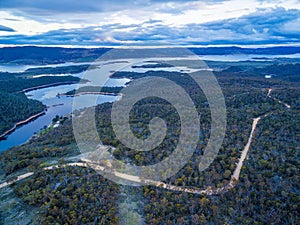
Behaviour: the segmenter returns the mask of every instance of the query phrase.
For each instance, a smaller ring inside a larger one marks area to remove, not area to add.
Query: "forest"
[[[45,106],[41,103],[35,100],[31,100],[26,98],[25,94],[21,93],[12,93],[0,92],[0,97],[1,101],[0,106],[0,134],[1,134],[13,127],[15,123],[23,120],[27,118],[45,110]]]
[[[164,182],[182,187],[217,188],[228,184],[237,162],[250,134],[253,118],[263,116],[257,126],[248,156],[242,168],[240,179],[234,188],[217,195],[200,195],[170,190],[149,185],[140,187],[128,187],[116,184],[104,178],[91,169],[76,167],[62,167],[56,170],[44,171],[43,167],[55,164],[63,165],[67,162],[79,161],[79,151],[72,132],[72,117],[60,118],[61,126],[38,135],[27,143],[4,152],[0,156],[0,174],[3,179],[14,179],[15,176],[24,172],[35,171],[35,175],[12,186],[14,197],[31,209],[37,209],[34,220],[36,224],[95,224],[117,224],[120,219],[119,205],[124,193],[120,190],[129,189],[132,201],[137,202],[139,209],[133,209],[142,216],[145,224],[293,224],[300,222],[300,175],[300,160],[299,156],[300,136],[300,110],[299,106],[300,90],[298,79],[286,79],[287,76],[299,77],[298,65],[273,79],[265,79],[264,75],[278,68],[274,64],[272,67],[256,68],[229,68],[215,73],[224,94],[227,110],[227,128],[224,141],[217,157],[207,170],[198,172],[198,164],[210,134],[210,112],[206,97],[192,80],[185,73],[157,72],[152,71],[145,73],[119,72],[112,74],[113,78],[130,78],[134,79],[147,76],[160,76],[170,79],[179,84],[189,93],[201,117],[201,133],[196,151],[184,168]],[[147,98],[135,105],[130,115],[131,129],[138,138],[146,138],[150,133],[147,125],[152,118],[159,116],[166,121],[168,132],[162,144],[149,152],[142,152],[129,149],[118,140],[112,128],[110,117],[112,104],[107,103],[96,106],[96,122],[98,134],[103,144],[113,146],[112,153],[116,159],[138,165],[146,165],[156,163],[171,154],[177,144],[180,125],[178,114],[172,105],[160,98]],[[5,221],[4,212],[0,210],[0,220]],[[290,104],[289,109],[277,100]],[[272,88],[271,97],[267,96],[269,88]],[[77,111],[73,115],[79,115],[83,112]]]
[[[83,86],[85,87],[81,87],[76,90],[77,89],[74,89],[65,93],[59,95],[73,96],[77,94],[88,93],[98,93],[100,92],[104,94],[115,94],[119,93],[122,89],[124,87],[112,87],[102,86],[104,87],[98,86]]]
[[[0,100],[1,98],[0,107],[0,135],[13,127],[15,123],[19,122],[47,109],[42,103],[32,99],[28,99],[24,93],[23,93],[25,89],[29,90],[31,89],[35,89],[39,86],[44,85],[56,85],[62,83],[66,83],[70,84],[79,82],[79,78],[71,76],[64,76],[60,77],[52,76],[47,76],[35,78],[30,78],[21,73],[13,74],[15,73],[0,73]]]

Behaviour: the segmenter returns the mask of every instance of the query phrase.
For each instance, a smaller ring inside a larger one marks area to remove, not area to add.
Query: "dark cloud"
[[[237,18],[220,21],[203,24],[201,26],[216,30],[221,29],[228,29],[237,31],[239,33],[249,34],[253,33],[253,28],[259,32],[263,32],[266,28],[272,31],[278,30],[278,28],[288,22],[295,19],[300,18],[300,10],[286,10],[283,8],[276,8],[270,11],[270,9],[260,10],[252,14]]]
[[[11,28],[1,25],[0,26],[0,31],[13,32],[14,32],[16,31]]]
[[[5,20],[10,21],[20,21],[20,19],[15,19],[9,18],[5,18]]]
[[[49,14],[55,12],[63,13],[67,13],[72,12],[72,13],[85,12],[96,12],[105,11],[109,9],[114,10],[119,9],[123,5],[124,7],[124,1],[120,0],[115,0],[113,4],[108,0],[100,0],[102,1],[94,0],[77,1],[71,0],[51,0],[53,1],[45,0],[11,0],[7,1],[0,1],[0,9],[16,9],[19,11],[30,13],[37,15],[43,15],[43,13]]]
[[[290,29],[289,24],[292,25],[291,21],[296,21],[300,19],[300,10],[286,10],[283,8],[276,8],[272,10],[268,9],[260,10],[255,13],[238,18],[225,20],[212,23],[203,24],[200,26],[201,28],[214,31],[223,30],[234,33],[236,39],[240,39],[245,38],[245,41],[265,40],[269,41],[274,40],[283,41],[300,41],[300,32],[291,32],[294,28]]]
[[[177,3],[182,2],[192,2],[196,0],[171,0],[167,1],[159,0],[134,0],[136,1],[128,0],[113,0],[115,1],[107,0],[87,0],[83,1],[65,0],[51,0],[53,1],[45,0],[2,0],[0,3],[0,8],[3,9],[18,9],[16,10],[37,15],[42,15],[45,13],[49,14],[54,12],[63,13],[68,13],[103,12],[121,10],[126,9],[130,9],[143,6],[148,7],[152,6],[156,3],[162,3],[173,2]],[[206,0],[209,2],[212,0]]]

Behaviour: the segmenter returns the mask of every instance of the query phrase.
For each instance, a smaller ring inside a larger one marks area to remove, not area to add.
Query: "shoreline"
[[[28,123],[37,118],[45,114],[46,113],[46,109],[41,112],[31,116],[26,119],[25,119],[14,124],[14,126],[10,129],[6,131],[0,135],[0,141],[4,139],[6,138],[4,137],[16,130],[18,127]]]
[[[29,117],[21,121],[17,122],[13,125],[13,127],[6,131],[1,134],[0,135],[0,141],[5,140],[5,137],[13,132],[19,127],[30,122],[35,119],[45,114],[47,110],[50,107],[46,107],[44,110]],[[25,93],[31,91],[45,88],[49,87],[53,87],[63,85],[69,85],[79,83],[76,81],[67,81],[65,82],[60,82],[49,84],[42,85],[24,89],[16,93]]]
[[[90,94],[101,95],[116,96],[123,96],[119,93],[115,93],[103,92],[79,92],[81,93],[71,94],[57,94],[58,97],[63,96],[70,97],[74,97],[82,95],[86,95]]]
[[[68,81],[64,82],[60,82],[49,84],[42,85],[28,88],[22,90],[16,93],[25,93],[31,91],[40,89],[45,88],[58,86],[63,85],[69,85],[78,83],[78,81]]]

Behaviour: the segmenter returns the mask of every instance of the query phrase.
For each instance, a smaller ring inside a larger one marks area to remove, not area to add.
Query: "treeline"
[[[41,112],[47,108],[42,104],[42,103],[32,99],[28,99],[24,93],[19,93],[26,89],[34,88],[45,85],[56,85],[60,83],[74,83],[79,82],[79,78],[71,76],[58,77],[54,77],[48,76],[36,78],[26,78],[18,74],[18,76],[14,74],[10,73],[0,73],[0,100],[1,98],[0,107],[0,135],[7,131],[13,127],[15,123],[22,121],[36,114]]]
[[[21,73],[16,73],[16,75],[29,76],[45,74],[77,74],[85,71],[93,67],[89,64],[84,64],[86,65],[78,65],[68,66],[50,67],[31,68],[30,68],[25,71]]]
[[[157,62],[154,64],[148,64],[137,66],[132,66],[132,68],[164,68],[173,67],[175,66],[167,63],[161,63]]]
[[[27,97],[22,93],[18,94],[14,94],[2,92],[0,92],[0,97],[1,101],[0,106],[0,134],[4,133],[6,131],[12,128],[16,122],[21,121],[40,112],[44,110],[45,108],[42,103],[38,102],[39,101],[27,99]]]
[[[86,93],[108,93],[115,94],[119,93],[122,89],[124,87],[111,87],[103,86],[105,87],[93,86],[86,86],[76,89],[78,90],[74,89],[72,90],[62,94],[62,95],[73,96],[77,94]]]
[[[0,91],[5,92],[13,93],[14,92],[20,92],[25,89],[45,85],[57,84],[62,83],[67,83],[67,82],[71,83],[75,83],[80,81],[80,79],[76,77],[70,76],[49,76],[34,78],[23,78],[14,76],[8,73],[6,73],[0,81]]]

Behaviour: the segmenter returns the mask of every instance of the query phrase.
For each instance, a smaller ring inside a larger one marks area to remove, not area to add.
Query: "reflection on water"
[[[298,54],[280,55],[257,55],[253,54],[249,55],[245,54],[240,54],[218,55],[199,55],[199,56],[202,60],[223,61],[244,61],[248,60],[253,61],[267,61],[272,60],[278,58],[300,58],[300,53],[296,53]],[[57,64],[39,65],[28,65],[9,63],[4,63],[0,64],[0,72],[23,72],[27,69],[32,68],[49,67],[53,67],[72,66],[77,65],[96,64],[93,62],[82,62],[78,63],[74,62],[68,62],[64,63]],[[127,58],[125,62],[125,60],[119,61],[108,61],[104,63],[102,62],[97,62],[97,64],[102,65],[107,65],[126,64],[131,59],[127,60]],[[150,60],[157,60],[154,58],[152,59],[147,59]],[[140,59],[138,60],[142,60],[144,59]]]
[[[194,70],[186,66],[178,67],[150,68],[132,68],[133,65],[140,65],[151,64],[151,60],[159,61],[172,60],[183,60],[188,58],[147,58],[145,59],[140,58],[136,59],[126,59],[126,61],[112,61],[96,62],[97,67],[91,70],[88,70],[82,73],[72,75],[74,76],[88,80],[89,82],[77,84],[56,86],[32,91],[26,93],[29,98],[39,100],[48,107],[46,114],[31,122],[18,128],[8,136],[6,140],[0,141],[0,151],[3,151],[11,147],[24,143],[37,132],[39,132],[44,126],[48,126],[56,115],[62,116],[72,112],[73,105],[73,98],[64,96],[57,97],[57,94],[61,94],[83,86],[123,86],[131,80],[129,79],[110,79],[110,75],[115,71],[122,71],[145,72],[151,70],[158,70],[184,72],[193,72]],[[299,57],[300,54],[295,54],[293,55],[218,55],[209,56],[211,55],[200,56],[198,57],[204,60],[225,61],[234,61],[255,60],[256,57],[261,57],[257,60],[266,60],[283,57],[290,58],[294,58]],[[76,98],[76,102],[80,102],[80,107],[88,107],[107,102],[113,102],[119,98],[118,96],[96,95],[82,95],[77,97]],[[9,64],[0,64],[0,71],[17,72],[22,72],[29,68],[67,66],[88,64],[90,63],[81,63],[67,62],[67,63],[38,66]],[[265,56],[266,59],[261,58]]]
[[[23,72],[28,69],[31,68],[51,67],[55,67],[70,66],[83,65],[90,64],[90,62],[81,63],[71,62],[67,62],[65,63],[55,64],[37,65],[28,65],[20,64],[8,63],[4,63],[0,64],[0,72],[9,72],[13,73],[18,72]]]
[[[57,97],[57,93],[64,93],[73,89],[77,88],[78,84],[74,84],[70,85],[63,85],[59,86],[40,89],[32,91],[26,93],[29,98],[39,100],[48,107],[46,114],[29,123],[18,128],[8,136],[6,140],[0,141],[0,152],[17,145],[23,144],[37,132],[38,132],[46,126],[50,125],[53,118],[57,115],[62,116],[68,114],[72,112],[73,104],[73,98],[64,96]],[[113,102],[120,97],[117,96],[99,95],[84,95],[76,97],[77,101],[81,102],[80,107],[88,107],[107,102]],[[127,79],[112,79],[106,83],[109,85],[116,86],[122,86],[130,80]]]
[[[90,81],[86,83],[63,85],[35,90],[26,93],[28,98],[40,101],[48,107],[46,113],[35,120],[18,128],[8,136],[6,140],[0,141],[0,151],[3,151],[7,149],[24,143],[31,137],[45,127],[51,124],[53,118],[57,115],[62,116],[71,113],[73,108],[73,98],[64,96],[57,97],[57,94],[61,94],[83,86],[123,86],[131,80],[129,79],[110,79],[111,71],[117,69],[124,67],[128,62],[124,61],[123,62],[113,63],[106,63],[101,66],[101,69],[98,68],[81,73],[72,75],[81,78],[84,76],[84,78]],[[99,104],[107,102],[115,102],[120,96],[96,95],[82,95],[76,97],[76,102],[79,102],[80,108],[90,107]],[[27,66],[17,65],[13,66],[9,65],[6,69],[12,71],[23,71],[28,68],[34,68],[31,66]],[[63,63],[65,64],[46,65],[49,66],[60,66],[79,65],[85,63]],[[0,66],[0,71],[4,68]],[[39,65],[34,67],[40,67]]]

